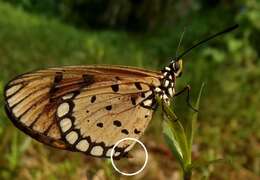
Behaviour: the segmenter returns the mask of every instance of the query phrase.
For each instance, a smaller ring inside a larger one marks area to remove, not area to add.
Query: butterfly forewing
[[[6,111],[13,123],[19,128],[29,135],[38,140],[46,144],[63,149],[67,147],[61,138],[61,135],[55,120],[55,112],[57,107],[57,103],[50,103],[50,93],[55,77],[53,73],[44,75],[36,72],[19,76],[13,80],[6,86],[5,91],[5,95]]]
[[[143,133],[152,117],[153,109],[142,106],[142,102],[153,95],[152,89],[160,85],[160,73],[136,68],[113,66],[72,66],[74,67],[53,68],[26,74],[17,77],[8,84],[5,89],[5,95],[6,109],[8,114],[16,126],[34,138],[46,144],[59,148],[74,151],[80,151],[95,156],[109,157],[113,146],[118,140],[127,137],[139,138]],[[117,147],[115,155],[119,156],[130,149],[132,142],[124,142]]]

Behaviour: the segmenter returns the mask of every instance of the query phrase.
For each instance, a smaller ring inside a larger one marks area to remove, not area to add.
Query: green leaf
[[[191,164],[191,158],[192,146],[193,142],[194,134],[196,127],[198,117],[198,113],[196,112],[194,112],[190,118],[188,118],[186,123],[185,130],[187,139],[188,147],[188,152],[190,152],[190,154],[188,158],[190,160],[188,160]],[[199,110],[199,106],[202,93],[203,89],[205,85],[205,83],[202,83],[198,96],[196,102],[195,108],[198,110]]]
[[[164,103],[162,103],[160,99],[157,98],[157,100],[161,106],[167,118],[163,123],[163,133],[164,133],[167,144],[171,150],[174,156],[179,160],[182,167],[183,169],[188,163],[187,158],[189,153],[188,150],[188,146],[187,144],[185,132],[183,127],[179,120],[178,120],[176,115],[174,113],[170,108],[169,106]]]
[[[163,121],[163,130],[164,138],[166,142],[166,143],[170,149],[175,158],[177,159],[179,163],[182,167],[183,169],[184,167],[183,156],[180,148],[179,145],[174,137],[172,133],[172,131],[169,124],[169,121]]]

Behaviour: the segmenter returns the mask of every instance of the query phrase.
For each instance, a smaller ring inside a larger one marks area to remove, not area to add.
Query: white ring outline
[[[112,165],[116,171],[122,174],[122,175],[129,176],[133,176],[141,172],[145,167],[148,161],[148,153],[146,148],[144,144],[139,140],[135,138],[124,138],[120,140],[113,146],[111,153],[111,156],[110,157]],[[141,169],[133,173],[126,173],[121,171],[115,166],[113,158],[115,146],[116,148],[122,141],[126,141],[124,140],[130,140],[138,142],[143,148],[145,152],[145,162]]]

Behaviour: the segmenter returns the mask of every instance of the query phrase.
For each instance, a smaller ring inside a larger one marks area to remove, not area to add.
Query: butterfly
[[[133,147],[134,143],[130,141],[125,141],[117,146],[113,155],[111,154],[113,146],[120,140],[124,138],[134,138],[138,139],[142,136],[158,106],[156,99],[157,96],[165,103],[169,105],[170,99],[179,94],[175,92],[176,80],[182,73],[182,62],[181,57],[193,48],[205,41],[204,40],[194,46],[177,58],[171,61],[168,66],[164,67],[161,71],[154,71],[133,67],[124,66],[106,65],[71,66],[45,69],[23,74],[18,76],[13,79],[5,86],[4,95],[6,112],[9,117],[15,126],[33,138],[43,143],[56,148],[61,149],[80,152],[97,157],[123,157]],[[218,35],[234,29],[234,27],[232,27],[207,39],[210,39]]]

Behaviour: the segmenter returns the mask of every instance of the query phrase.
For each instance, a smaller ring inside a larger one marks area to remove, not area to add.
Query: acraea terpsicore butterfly
[[[6,86],[4,91],[6,112],[14,124],[18,128],[38,141],[56,148],[82,152],[88,155],[99,157],[110,157],[112,148],[116,142],[126,137],[139,138],[144,132],[152,117],[153,113],[157,106],[156,96],[160,97],[164,103],[168,103],[170,98],[175,95],[176,78],[181,74],[182,68],[182,62],[180,58],[192,48],[191,48],[173,61],[159,72],[137,68],[120,66],[75,66],[46,69],[24,74],[17,77],[10,81]],[[133,146],[132,141],[125,141],[115,148],[115,157],[120,157],[125,155]],[[211,38],[233,29],[234,27],[210,37]],[[204,42],[202,41],[193,47]]]

